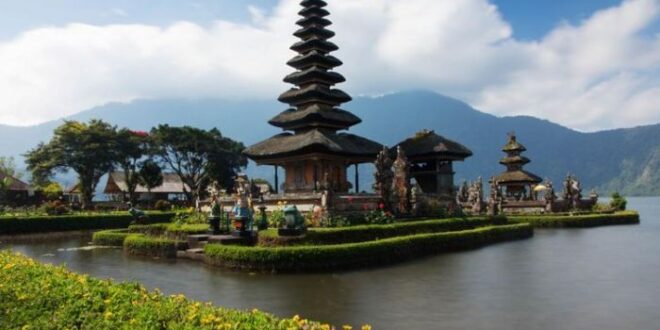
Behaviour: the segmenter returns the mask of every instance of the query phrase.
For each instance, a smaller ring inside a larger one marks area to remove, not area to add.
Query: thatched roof
[[[5,178],[9,178],[11,182],[10,183],[9,190],[12,191],[27,191],[31,189],[30,185],[12,176],[7,175],[6,173],[0,172],[0,180],[5,180]]]
[[[528,172],[524,170],[518,170],[514,171],[508,171],[501,174],[495,177],[495,181],[496,181],[500,184],[523,183],[539,183],[543,181],[543,179],[532,173]]]
[[[352,98],[344,92],[338,89],[331,89],[326,86],[328,85],[315,84],[311,84],[303,88],[293,88],[282,94],[278,100],[281,102],[289,104],[293,106],[299,106],[307,104],[320,103],[334,106],[351,101]]]
[[[468,148],[461,144],[452,140],[446,138],[437,134],[432,130],[422,130],[414,135],[414,136],[403,141],[393,148],[393,150],[400,146],[403,150],[408,158],[432,157],[443,156],[452,159],[464,159],[473,155],[472,151]]]
[[[179,176],[174,173],[163,173],[163,184],[151,190],[152,193],[175,194],[179,194],[184,193],[184,187],[190,192],[190,187],[182,182]],[[125,179],[125,173],[116,171],[109,174],[108,180],[103,193],[110,194],[125,193],[129,191]],[[139,184],[136,189],[136,193],[147,193],[149,189]]]
[[[518,164],[522,165],[527,164],[531,162],[529,158],[522,156],[517,155],[519,156],[509,156],[505,157],[500,160],[500,164],[505,165],[514,164]]]
[[[318,105],[312,105],[301,109],[288,109],[278,115],[269,121],[271,125],[283,128],[288,130],[306,126],[317,127],[340,128],[346,128],[357,124],[361,122],[360,118],[347,111],[326,106]]]
[[[283,133],[247,148],[244,152],[247,156],[255,160],[263,160],[312,153],[319,153],[333,155],[338,155],[362,157],[375,157],[382,149],[382,145],[376,142],[352,134],[344,133],[335,133],[319,129],[312,129],[308,131],[295,134],[289,133]]]
[[[518,142],[515,134],[511,133],[510,135],[509,133],[509,139],[507,143],[503,148],[502,151],[507,152],[521,152],[526,151],[526,149],[523,145]]]

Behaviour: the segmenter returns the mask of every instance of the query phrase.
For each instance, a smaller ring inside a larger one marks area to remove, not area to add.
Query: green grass
[[[149,291],[137,283],[117,283],[107,280],[101,280],[72,272],[63,267],[40,264],[29,258],[7,251],[0,251],[0,325],[1,329],[202,329],[330,329],[329,325],[300,319],[298,316],[291,319],[278,319],[272,315],[255,310],[245,311],[215,307],[209,303],[203,303],[192,301],[181,295],[165,296],[157,290]]]
[[[640,220],[638,213],[633,211],[622,211],[624,212],[592,214],[568,215],[550,215],[528,216],[512,216],[508,218],[510,222],[519,223],[528,223],[537,228],[585,228],[612,225],[620,225],[639,224]]]

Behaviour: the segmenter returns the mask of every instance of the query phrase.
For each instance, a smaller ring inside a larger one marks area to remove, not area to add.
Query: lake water
[[[87,273],[97,277],[139,281],[150,288],[158,288],[167,293],[182,293],[193,299],[213,302],[220,306],[248,309],[257,308],[286,318],[298,314],[304,317],[340,325],[369,323],[376,329],[660,329],[660,198],[629,198],[629,207],[640,211],[642,224],[638,226],[617,226],[587,229],[538,230],[532,239],[495,245],[472,251],[440,255],[390,267],[344,273],[293,275],[249,274],[210,268],[200,263],[183,261],[165,262],[126,257],[118,249],[86,250],[65,250],[88,245],[89,236],[64,238],[51,241],[3,245],[47,263],[64,264],[74,271]]]

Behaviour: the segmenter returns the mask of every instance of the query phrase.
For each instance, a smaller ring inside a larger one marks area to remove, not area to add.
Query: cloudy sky
[[[338,70],[349,79],[341,88],[354,95],[375,95],[413,89],[428,89],[463,100],[483,111],[499,115],[533,115],[584,131],[660,123],[660,0],[534,0],[328,0],[340,51],[336,54],[346,64]],[[280,79],[291,70],[283,64],[294,54],[287,49],[292,43],[299,0],[107,0],[0,0],[0,114],[0,124],[29,125],[60,118],[104,103],[145,98],[274,98],[287,87]]]

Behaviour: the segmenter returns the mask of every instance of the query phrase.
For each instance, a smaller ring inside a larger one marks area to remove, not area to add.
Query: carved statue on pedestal
[[[500,206],[502,198],[501,190],[494,176],[489,180],[490,188],[488,202],[488,210],[487,208],[488,215],[494,216],[500,213]]]
[[[399,147],[397,149],[397,157],[393,164],[394,170],[394,179],[393,186],[395,201],[397,204],[397,209],[400,214],[405,214],[410,212],[410,174],[409,176],[410,163],[405,155],[404,151]]]
[[[375,182],[373,187],[375,192],[379,194],[385,210],[390,211],[392,210],[391,204],[392,200],[392,191],[394,174],[392,170],[393,161],[390,157],[388,148],[384,146],[382,151],[378,154],[374,164],[376,169],[374,173]]]
[[[468,184],[466,180],[463,180],[461,184],[458,189],[456,196],[456,204],[461,205],[468,202],[469,198],[469,189]]]
[[[473,186],[473,198],[472,210],[473,214],[480,214],[482,211],[483,205],[482,207],[483,201],[483,182],[482,177],[479,177]]]

